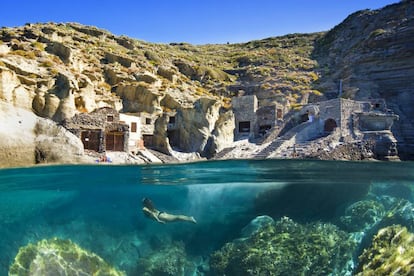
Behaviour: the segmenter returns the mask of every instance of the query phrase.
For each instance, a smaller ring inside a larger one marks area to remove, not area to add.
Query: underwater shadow
[[[255,198],[255,211],[261,215],[268,215],[274,218],[286,216],[296,221],[303,222],[308,222],[316,220],[333,221],[338,214],[342,213],[348,203],[357,201],[367,195],[370,185],[369,183],[365,184],[357,183],[353,184],[349,183],[321,184],[307,183],[296,183],[294,184],[289,184],[281,188],[268,190],[261,193]]]

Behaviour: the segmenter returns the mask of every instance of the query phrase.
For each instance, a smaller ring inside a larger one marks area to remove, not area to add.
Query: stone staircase
[[[310,122],[305,122],[295,127],[290,130],[285,134],[283,136],[279,137],[274,140],[267,146],[254,156],[258,159],[263,159],[267,158],[270,154],[276,151],[282,144],[291,139],[299,132],[306,128],[307,127],[311,124],[313,124]]]
[[[278,138],[272,141],[268,146],[263,149],[253,157],[256,159],[263,159],[267,158],[270,154],[277,150],[286,140],[279,137]]]

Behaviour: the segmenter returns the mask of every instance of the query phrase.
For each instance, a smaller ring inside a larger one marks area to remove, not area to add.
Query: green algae
[[[369,248],[365,249],[363,253],[359,257],[359,264],[356,272],[358,276],[362,276],[401,275],[414,275],[414,234],[408,231],[407,228],[400,225],[393,225],[380,229],[373,239]]]
[[[144,258],[140,258],[138,261],[137,269],[134,275],[153,276],[161,275],[165,276],[184,275],[186,271],[191,270],[190,263],[187,258],[183,242],[175,242],[169,245],[168,245]]]
[[[15,258],[14,262],[10,267],[9,272],[9,276],[17,275],[21,276],[30,275],[97,275],[115,276],[126,275],[122,272],[118,271],[98,256],[81,248],[76,244],[69,240],[65,240],[57,238],[53,238],[48,240],[42,240],[34,244],[30,244],[20,248],[18,253]]]
[[[211,255],[210,262],[211,271],[216,275],[318,275],[339,274],[346,269],[347,265],[352,259],[352,252],[355,248],[355,244],[346,232],[340,230],[332,224],[318,223],[303,225],[296,223],[288,218],[282,218],[281,220],[272,225],[267,225],[247,239],[235,241],[227,244],[222,248]]]
[[[385,213],[385,209],[383,205],[379,202],[374,200],[362,200],[357,202],[356,202],[348,207],[345,212],[345,215],[340,218],[341,222],[346,228],[348,230],[352,232],[355,231],[362,231],[370,228],[384,217]]]

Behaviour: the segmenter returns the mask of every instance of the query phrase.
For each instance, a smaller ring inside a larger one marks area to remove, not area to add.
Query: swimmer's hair
[[[146,198],[143,198],[142,202],[143,206],[148,208],[149,210],[154,211],[155,209],[155,208],[151,200],[150,199],[145,197]]]

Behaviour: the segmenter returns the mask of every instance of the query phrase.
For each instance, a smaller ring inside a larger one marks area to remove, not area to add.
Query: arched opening
[[[324,124],[324,131],[327,132],[332,132],[337,126],[336,121],[334,119],[330,118],[326,120]]]
[[[309,120],[309,113],[308,112],[301,115],[301,123],[306,122]]]

